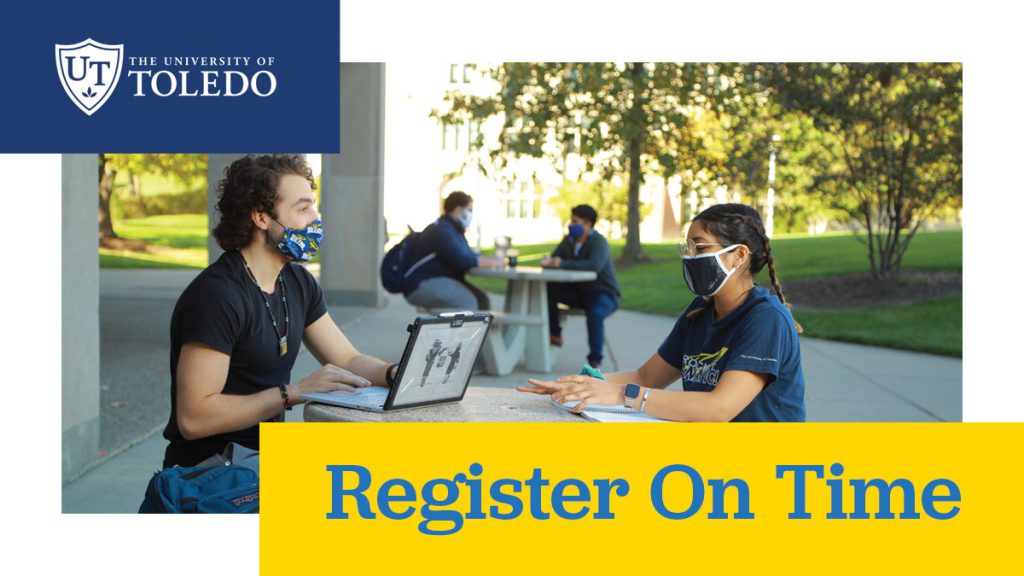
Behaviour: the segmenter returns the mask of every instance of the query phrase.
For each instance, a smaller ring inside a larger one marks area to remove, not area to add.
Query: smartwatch
[[[636,404],[636,400],[639,396],[641,387],[637,384],[631,383],[626,386],[624,394],[625,398],[625,404],[630,407],[635,409]]]

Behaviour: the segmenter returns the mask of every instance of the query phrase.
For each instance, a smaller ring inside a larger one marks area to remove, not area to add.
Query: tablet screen
[[[449,322],[425,323],[419,326],[415,341],[400,379],[392,407],[398,407],[460,398],[471,375],[476,358],[490,324],[482,319],[468,319],[460,326],[451,326]]]

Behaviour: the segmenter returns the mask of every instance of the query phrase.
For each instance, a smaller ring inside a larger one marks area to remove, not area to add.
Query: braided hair
[[[775,260],[772,254],[770,240],[766,233],[760,216],[756,210],[743,204],[729,203],[712,206],[702,211],[692,220],[699,223],[724,244],[742,244],[748,247],[750,255],[749,271],[753,277],[767,265],[773,290],[786,307],[792,309],[785,297],[777,277]],[[704,305],[696,308],[687,314],[688,319],[697,316],[704,310],[710,300],[706,299]],[[803,332],[802,326],[793,318],[798,334]]]

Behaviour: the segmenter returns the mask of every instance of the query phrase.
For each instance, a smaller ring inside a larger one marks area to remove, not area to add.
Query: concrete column
[[[223,252],[214,239],[212,233],[219,220],[215,207],[218,199],[217,185],[224,176],[225,169],[235,160],[243,156],[235,154],[209,154],[207,173],[208,185],[208,213],[209,217],[208,236],[208,263],[212,263],[218,259]]]
[[[321,207],[325,237],[321,252],[321,270],[320,281],[330,305],[382,307],[386,301],[379,279],[379,266],[384,254],[385,237],[383,211],[385,67],[382,63],[340,63],[341,119],[341,155],[323,155]]]
[[[100,388],[98,225],[94,216],[98,211],[98,156],[94,154],[62,155],[62,319],[62,482],[66,482],[96,459],[99,446]]]

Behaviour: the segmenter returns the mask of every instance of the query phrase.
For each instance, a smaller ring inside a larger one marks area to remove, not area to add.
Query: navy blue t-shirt
[[[769,382],[755,398],[734,418],[733,422],[804,421],[806,417],[804,398],[804,380],[801,366],[799,341],[794,321],[789,311],[778,298],[757,285],[742,305],[723,318],[716,321],[712,303],[694,318],[685,317],[691,310],[702,305],[704,301],[700,296],[689,305],[657,352],[667,362],[681,371],[684,391],[712,391],[723,374],[730,370],[747,371],[769,375]]]

